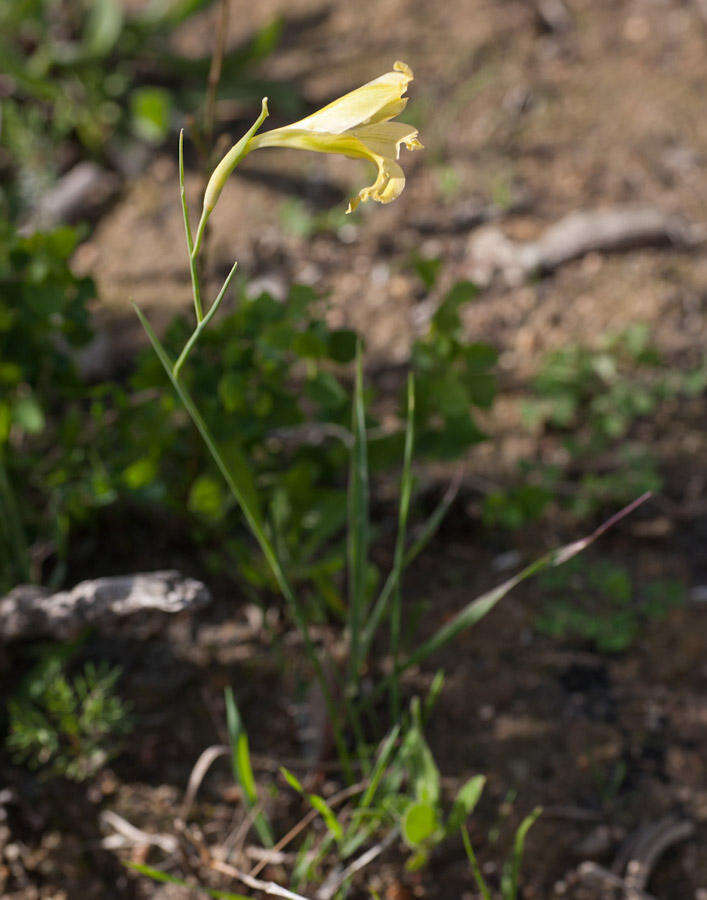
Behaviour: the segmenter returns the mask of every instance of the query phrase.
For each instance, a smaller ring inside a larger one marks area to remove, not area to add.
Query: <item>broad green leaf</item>
[[[126,485],[132,490],[137,490],[144,487],[149,484],[155,479],[158,469],[156,461],[149,457],[145,456],[137,460],[128,466],[123,472],[122,478]]]
[[[485,775],[477,775],[466,782],[459,791],[455,799],[446,827],[447,835],[455,832],[462,826],[477,804],[483,791],[486,781]]]
[[[151,143],[159,143],[165,139],[169,131],[171,119],[171,98],[169,92],[164,89],[155,87],[145,87],[136,89],[132,94],[130,100],[133,129],[138,136]]]
[[[220,481],[207,474],[198,476],[191,487],[188,499],[188,507],[191,512],[208,519],[215,520],[222,518],[225,510],[225,494]]]
[[[5,402],[0,402],[0,444],[6,442],[10,434],[12,421],[12,411],[9,403]]]
[[[424,802],[415,802],[410,805],[404,814],[401,825],[401,830],[404,838],[410,846],[416,848],[432,838],[439,826],[436,809],[432,804]]]
[[[109,53],[115,45],[122,31],[124,14],[122,4],[116,0],[95,0],[90,6],[90,11],[83,40],[84,50],[88,55],[102,57]]]
[[[474,284],[468,281],[459,281],[452,287],[435,313],[432,320],[435,330],[444,335],[453,335],[460,326],[459,307],[463,304],[471,300],[478,294],[478,290]]]
[[[330,332],[328,336],[328,352],[329,356],[333,361],[341,363],[349,363],[355,358],[357,337],[356,332],[349,329],[338,329]]]
[[[20,397],[13,405],[13,419],[19,427],[29,434],[38,434],[44,429],[45,421],[44,414],[37,400],[33,396],[29,395]]]
[[[403,740],[400,753],[400,760],[402,765],[407,771],[411,784],[413,795],[417,801],[425,802],[436,806],[439,800],[440,792],[440,779],[439,772],[431,752],[422,732],[419,698],[414,698],[411,704],[412,722]]]

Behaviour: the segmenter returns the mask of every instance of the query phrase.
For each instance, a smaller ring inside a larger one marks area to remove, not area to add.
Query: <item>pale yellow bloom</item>
[[[317,112],[291,125],[256,135],[249,142],[248,152],[263,147],[289,147],[328,153],[338,153],[349,157],[368,159],[377,166],[378,174],[374,184],[361,190],[350,202],[347,212],[351,212],[360,203],[369,199],[388,204],[399,196],[405,186],[405,175],[397,161],[402,143],[411,151],[422,146],[417,139],[418,129],[401,122],[390,121],[404,109],[408,99],[402,96],[413,77],[412,70],[404,63],[397,61],[391,71],[334,101]]]
[[[376,181],[350,200],[347,212],[353,211],[361,201],[373,200],[386,204],[396,199],[405,187],[405,175],[397,161],[402,143],[411,151],[422,146],[417,138],[418,130],[412,126],[391,120],[405,108],[408,99],[403,96],[413,76],[412,70],[404,63],[396,61],[393,70],[341,97],[309,116],[291,125],[254,135],[254,130],[263,118],[224,159],[214,173],[207,187],[203,214],[208,215],[237,160],[256,149],[267,147],[285,147],[340,154],[353,158],[368,159],[376,165],[378,171]]]

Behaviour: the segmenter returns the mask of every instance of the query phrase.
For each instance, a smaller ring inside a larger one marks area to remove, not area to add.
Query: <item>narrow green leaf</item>
[[[237,763],[241,784],[251,803],[255,803],[257,799],[257,791],[251,764],[250,759],[247,734],[243,731],[239,736],[236,748]]]
[[[424,701],[421,713],[422,725],[426,724],[430,717],[444,685],[445,677],[443,670],[440,669],[436,672]]]
[[[394,611],[391,624],[391,649],[396,660],[397,658],[400,623],[400,598],[398,594],[402,573],[409,560],[405,550],[407,523],[412,492],[412,457],[414,442],[414,411],[415,399],[413,378],[411,374],[408,379],[407,389],[408,393],[406,433],[398,515],[398,529],[393,567],[379,596],[367,620],[361,643],[361,658],[364,658],[375,635],[379,625],[388,609],[390,598],[394,597]],[[397,684],[397,678],[393,678],[393,683]]]
[[[467,604],[458,614],[443,626],[401,663],[398,675],[419,663],[454,639],[458,634],[475,624],[491,611],[498,602],[520,583],[550,567],[554,567],[564,564],[589,546],[599,537],[651,497],[652,493],[647,491],[611,517],[601,525],[591,534],[584,538],[554,549],[524,568],[521,572]],[[365,705],[369,705],[376,701],[391,684],[393,676],[389,675],[381,681],[366,699]]]
[[[137,872],[158,882],[173,884],[193,890],[197,889],[218,900],[251,900],[244,895],[212,889],[201,886],[194,886],[183,880],[175,877],[158,869],[146,865],[130,862],[124,862],[125,866]]]
[[[405,566],[409,565],[424,549],[435,534],[457,496],[462,481],[461,471],[452,482],[439,504],[424,524],[418,536],[405,555]]]
[[[232,758],[232,767],[234,779],[242,789],[248,806],[252,811],[258,802],[257,789],[250,759],[247,733],[243,727],[232,689],[228,686],[224,692],[226,708],[227,722]],[[256,809],[253,815],[254,826],[261,840],[266,847],[273,847],[274,839],[268,819],[261,809]]]
[[[362,797],[357,810],[367,809],[370,805],[376,793],[378,787],[384,775],[395,747],[400,731],[400,726],[396,725],[391,731],[385,739],[378,755],[365,792]]]
[[[442,627],[427,641],[422,644],[403,664],[402,670],[417,664],[442,647],[464,630],[475,624],[494,608],[497,602],[523,581],[549,567],[558,566],[566,562],[584,550],[607,530],[649,498],[651,493],[646,493],[617,513],[599,527],[589,536],[551,551],[526,567],[521,572],[467,604],[456,616]]]
[[[308,879],[312,869],[312,865],[310,857],[315,839],[315,834],[310,830],[305,833],[304,839],[299,849],[291,872],[290,883],[291,887],[295,890],[299,890],[302,884]]]
[[[311,806],[320,813],[328,829],[338,843],[343,840],[343,829],[333,812],[326,802],[321,796],[314,794],[308,794],[307,799]]]
[[[193,288],[195,301],[199,300],[196,306],[198,324],[191,336],[186,343],[173,367],[174,378],[178,377],[181,367],[203,331],[207,326],[217,311],[222,300],[226,294],[237,268],[237,262],[234,263],[219,292],[205,316],[201,318],[202,309],[198,284],[198,279],[192,271]],[[189,234],[188,212],[184,204],[185,226]]]
[[[461,832],[466,854],[472,871],[473,876],[482,895],[483,900],[492,900],[490,891],[483,877],[470,841],[468,831],[465,826],[461,826]]]
[[[285,767],[281,765],[280,772],[283,777],[290,786],[301,795],[306,798],[312,807],[322,816],[328,829],[338,843],[343,839],[343,830],[334,813],[324,799],[320,795],[306,793],[301,783],[297,777]]]
[[[426,865],[429,857],[429,852],[426,847],[422,847],[406,862],[405,867],[407,870],[413,872],[418,871]]]
[[[520,871],[524,852],[525,840],[528,832],[542,812],[542,807],[537,807],[521,823],[516,833],[512,857],[507,861],[502,878],[502,890],[503,900],[516,900],[518,888]]]
[[[301,783],[294,774],[289,771],[286,767],[282,766],[280,768],[280,772],[290,786],[301,795],[304,796],[305,792]]]

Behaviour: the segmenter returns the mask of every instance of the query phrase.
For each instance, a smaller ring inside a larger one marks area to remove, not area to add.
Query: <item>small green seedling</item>
[[[132,724],[127,706],[116,693],[115,688],[122,670],[103,664],[86,663],[81,674],[69,678],[67,670],[69,647],[48,651],[43,660],[29,672],[16,696],[8,702],[9,726],[7,746],[14,760],[40,772],[45,777],[62,777],[79,782],[92,778],[121,749],[121,739],[131,730]]]

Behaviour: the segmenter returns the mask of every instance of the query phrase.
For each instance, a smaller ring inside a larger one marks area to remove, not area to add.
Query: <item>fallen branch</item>
[[[0,642],[43,637],[63,640],[75,637],[88,627],[95,627],[112,634],[130,620],[141,637],[151,634],[162,626],[166,617],[179,613],[192,612],[207,605],[212,597],[203,583],[170,570],[150,573],[101,578],[82,582],[70,590],[52,594],[37,586],[20,585],[0,600]]]
[[[545,231],[536,242],[513,242],[496,227],[485,228],[472,236],[469,247],[470,262],[469,275],[479,285],[486,286],[498,275],[508,284],[516,286],[532,275],[551,273],[564,264],[593,252],[614,252],[646,247],[660,247],[671,246],[686,249],[693,249],[702,245],[707,237],[704,228],[687,224],[677,217],[652,207],[619,207],[604,210],[575,212],[565,217]]]

